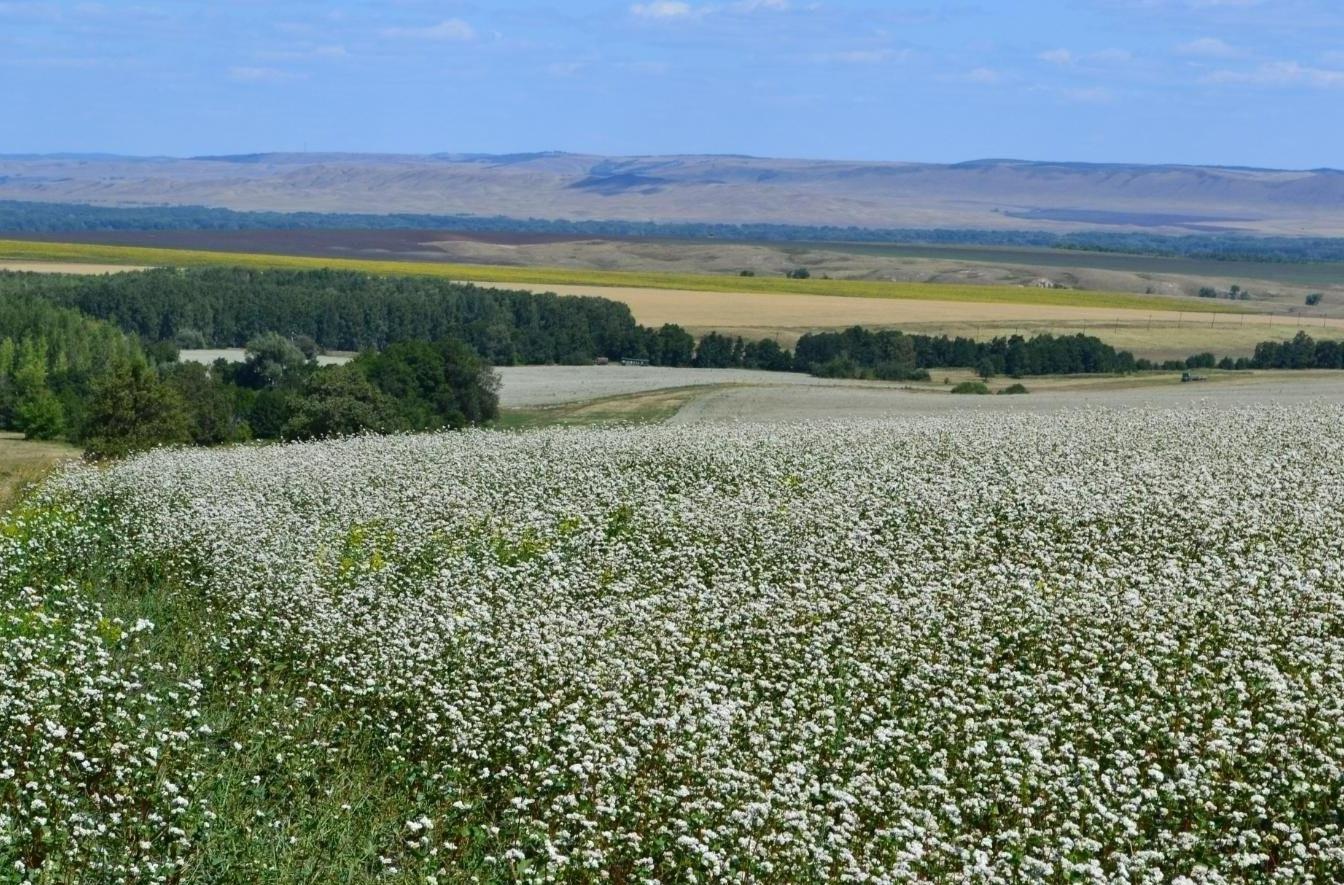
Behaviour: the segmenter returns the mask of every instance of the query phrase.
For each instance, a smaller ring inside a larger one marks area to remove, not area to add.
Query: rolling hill
[[[1149,231],[1157,233],[1238,232],[1289,235],[1344,235],[1344,172],[1328,169],[1296,171],[1203,166],[1157,166],[989,160],[950,164],[772,159],[740,156],[675,156],[615,157],[547,152],[511,155],[257,154],[184,158],[93,155],[0,155],[0,199],[116,205],[202,205],[248,210],[499,215],[527,218],[648,220],[720,223],[761,222],[889,227]]]

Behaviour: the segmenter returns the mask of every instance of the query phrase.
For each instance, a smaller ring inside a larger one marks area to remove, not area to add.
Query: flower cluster
[[[77,522],[39,521],[5,523],[0,538],[0,862],[0,880],[172,882],[179,878],[205,813],[194,793],[203,771],[184,758],[210,731],[199,719],[198,684],[183,680],[154,654],[147,640],[155,625],[144,618],[129,622],[92,601],[86,587],[52,580],[52,558],[76,557],[87,550]]]
[[[174,812],[209,823],[196,798],[260,741],[283,750],[259,780],[296,777],[286,796],[320,795],[357,748],[376,763],[396,817],[370,861],[389,877],[591,881],[1338,881],[1344,868],[1344,518],[1344,408],[1316,406],[1006,415],[959,414],[902,422],[839,422],[370,437],[295,446],[155,453],[104,469],[73,470],[49,485],[45,501],[74,511],[63,533],[88,531],[97,557],[183,564],[209,649],[173,669],[148,641],[166,628],[113,622],[94,608],[60,608],[60,586],[12,591],[4,601],[0,702],[0,858],[40,867],[35,843],[67,867],[97,858],[97,870],[164,869],[224,836],[217,827],[174,825]],[[79,557],[80,543],[24,538],[6,548],[13,587],[41,561]],[[261,800],[257,827],[299,832],[307,805]],[[226,702],[240,726],[221,741],[192,712]]]

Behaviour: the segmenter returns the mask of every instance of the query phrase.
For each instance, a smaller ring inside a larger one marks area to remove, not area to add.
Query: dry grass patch
[[[42,478],[58,463],[80,458],[80,450],[65,443],[24,440],[21,434],[0,432],[0,512],[8,509],[25,491]]]
[[[73,262],[36,261],[0,261],[0,271],[82,275],[101,275],[150,269],[147,266],[140,266],[120,264],[104,264]]]

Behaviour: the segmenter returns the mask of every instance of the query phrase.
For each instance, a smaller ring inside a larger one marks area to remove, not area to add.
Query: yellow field
[[[810,279],[796,280],[774,277],[734,277],[718,275],[455,264],[432,262],[382,261],[119,246],[0,240],[0,259],[175,266],[231,266],[304,269],[331,268],[382,274],[417,275],[496,283],[526,283],[552,288],[568,286],[590,290],[615,287],[743,294],[840,296],[867,299],[916,300],[985,304],[1034,305],[1154,312],[1203,313],[1243,313],[1240,307],[1209,302],[1122,293],[1040,289],[1001,286]]]

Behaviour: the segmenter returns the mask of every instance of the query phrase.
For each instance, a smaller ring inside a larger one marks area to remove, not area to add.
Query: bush
[[[1015,395],[1028,394],[1029,390],[1021,383],[1015,383],[999,391],[999,395]]]
[[[985,383],[976,381],[966,381],[957,384],[949,391],[953,394],[961,394],[984,395],[991,393],[988,387]]]
[[[1319,304],[1324,296],[1321,292],[1308,294],[1305,299],[1305,304],[1308,306],[1314,306]]]
[[[879,364],[872,371],[873,377],[879,380],[890,381],[928,381],[930,377],[927,370],[911,368],[900,362],[891,361]]]

